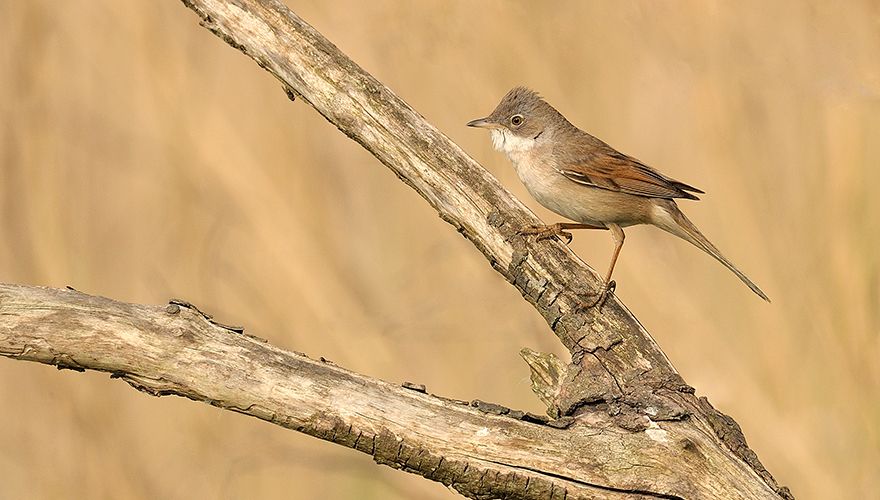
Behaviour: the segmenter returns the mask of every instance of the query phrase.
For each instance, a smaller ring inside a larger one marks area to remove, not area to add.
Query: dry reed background
[[[575,123],[667,173],[708,191],[701,203],[682,203],[690,217],[771,295],[773,305],[762,303],[723,268],[688,245],[652,229],[631,229],[617,272],[618,294],[647,326],[691,385],[738,419],[763,462],[800,498],[867,498],[880,492],[880,200],[880,9],[876,2],[667,2],[546,4],[487,2],[290,2],[291,7],[471,153],[520,197],[528,197],[504,158],[492,150],[486,133],[464,128],[465,121],[486,114],[509,87],[523,83],[539,90]],[[276,80],[196,24],[196,16],[175,1],[45,0],[0,0],[0,281],[78,288],[125,301],[159,303],[178,296],[289,349],[297,349],[386,380],[422,382],[436,393],[540,410],[517,352],[523,346],[560,353],[561,348],[533,309],[412,191],[303,103],[289,103]],[[0,359],[0,498],[360,498],[367,499],[454,498],[442,486],[374,465],[363,455],[245,417],[176,398],[153,399],[99,374],[60,373],[44,366]],[[607,234],[578,233],[572,247],[589,263],[604,268],[612,245]]]

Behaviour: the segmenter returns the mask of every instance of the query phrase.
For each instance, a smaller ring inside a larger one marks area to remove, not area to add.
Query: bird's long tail
[[[669,203],[655,205],[654,212],[652,216],[653,224],[658,227],[693,244],[713,257],[725,266],[731,271],[756,294],[769,303],[770,300],[764,292],[720,252],[677,207],[670,199]]]

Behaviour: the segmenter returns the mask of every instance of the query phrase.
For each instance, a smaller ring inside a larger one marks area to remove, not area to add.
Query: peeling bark
[[[176,395],[244,414],[370,454],[377,462],[440,482],[471,498],[547,499],[552,498],[770,498],[776,495],[746,464],[719,445],[714,434],[688,420],[648,422],[643,430],[633,431],[620,427],[611,411],[592,411],[550,420],[491,403],[458,401],[436,396],[413,384],[394,385],[349,371],[325,360],[313,360],[302,354],[284,351],[235,327],[226,327],[191,304],[176,300],[165,306],[129,304],[70,290],[0,284],[0,356],[39,362],[63,368],[103,371],[152,396]]]
[[[490,175],[490,174],[392,92],[364,70],[278,0],[182,0],[202,19],[202,25],[248,56],[281,81],[286,92],[300,96],[340,130],[367,149],[437,210],[441,218],[451,224],[484,254],[492,266],[519,290],[524,298],[538,310],[572,355],[572,364],[550,412],[570,413],[592,407],[608,408],[620,417],[618,424],[632,427],[638,416],[659,415],[661,420],[689,418],[694,424],[714,434],[718,444],[743,461],[771,490],[788,499],[788,489],[780,488],[747,445],[739,427],[712,425],[730,419],[694,396],[692,388],[685,383],[648,332],[615,297],[601,309],[579,310],[583,295],[600,287],[600,277],[560,242],[535,242],[518,234],[521,229],[541,222]]]
[[[354,374],[327,362],[280,350],[234,326],[223,325],[185,301],[174,301],[162,308],[122,303],[69,291],[0,285],[0,354],[77,370],[103,370],[152,395],[175,394],[246,414],[368,453],[379,462],[439,481],[472,498],[792,498],[787,488],[780,488],[746,443],[738,424],[693,393],[646,330],[615,297],[601,309],[580,310],[581,297],[599,287],[600,278],[561,243],[523,238],[518,231],[540,221],[462,150],[278,0],[182,0],[201,18],[201,24],[279,79],[289,98],[299,97],[378,158],[482,252],[492,266],[532,304],[571,353],[571,363],[552,361],[537,352],[525,356],[531,368],[549,370],[534,384],[553,421],[482,401],[467,404]]]

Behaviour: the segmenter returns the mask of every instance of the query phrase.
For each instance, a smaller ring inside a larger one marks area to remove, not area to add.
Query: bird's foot
[[[550,225],[544,225],[530,226],[520,231],[519,234],[524,235],[532,235],[536,236],[536,241],[540,241],[556,237],[560,238],[565,244],[569,244],[572,241],[573,237],[571,233],[564,230],[561,224],[557,223]]]
[[[613,280],[608,281],[598,293],[589,294],[589,296],[596,298],[588,301],[584,301],[579,304],[580,308],[585,309],[589,309],[597,307],[600,312],[606,301],[614,294],[616,287],[616,282]]]

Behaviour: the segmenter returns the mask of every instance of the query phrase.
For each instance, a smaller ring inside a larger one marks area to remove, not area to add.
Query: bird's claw
[[[520,231],[519,234],[524,235],[532,235],[536,236],[536,241],[546,240],[551,238],[558,237],[563,240],[566,245],[572,241],[573,237],[571,233],[564,230],[562,228],[559,224],[554,224],[550,225],[544,225],[530,226]]]
[[[595,299],[591,301],[585,301],[580,303],[580,308],[585,309],[589,309],[597,307],[600,313],[603,306],[608,299],[613,295],[616,288],[616,283],[613,279],[606,283],[599,292],[591,295],[595,295]]]

